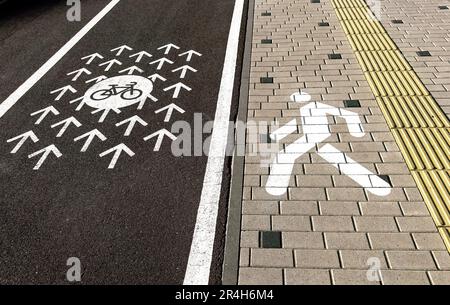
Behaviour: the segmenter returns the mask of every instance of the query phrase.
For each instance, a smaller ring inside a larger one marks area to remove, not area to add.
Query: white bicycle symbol
[[[111,97],[111,96],[115,96],[120,95],[121,98],[125,100],[133,100],[137,99],[142,96],[143,93],[142,90],[136,89],[137,82],[132,82],[124,86],[120,86],[119,84],[110,84],[110,89],[103,89],[96,91],[91,94],[91,99],[96,101],[100,101],[105,100]]]

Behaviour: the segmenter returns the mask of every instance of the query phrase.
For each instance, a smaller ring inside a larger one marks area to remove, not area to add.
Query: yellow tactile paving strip
[[[434,99],[398,49],[395,43],[389,36],[380,22],[375,18],[366,3],[362,0],[332,0],[337,15],[362,68],[366,78],[398,145],[427,206],[449,251],[450,251],[450,122]]]

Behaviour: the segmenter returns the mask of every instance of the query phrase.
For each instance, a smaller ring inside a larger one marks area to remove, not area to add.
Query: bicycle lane
[[[66,283],[67,258],[80,258],[82,269],[82,283],[122,283],[181,284],[184,279],[196,222],[208,158],[204,155],[193,157],[175,157],[171,150],[172,141],[177,141],[184,149],[179,135],[171,132],[172,123],[184,120],[192,128],[214,118],[235,2],[169,1],[120,1],[113,7],[0,118],[0,178],[2,189],[0,213],[1,223],[0,282],[5,283]],[[118,91],[109,90],[117,85]]]

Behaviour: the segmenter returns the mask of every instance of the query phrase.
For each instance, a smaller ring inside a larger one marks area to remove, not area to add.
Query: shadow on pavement
[[[0,0],[0,24],[9,19],[26,15],[32,14],[36,12],[42,12],[51,7],[55,5],[66,5],[66,1],[58,0],[22,0]]]

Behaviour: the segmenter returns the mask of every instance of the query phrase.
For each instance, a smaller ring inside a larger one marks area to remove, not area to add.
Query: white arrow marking
[[[71,72],[67,74],[69,76],[75,74],[75,75],[72,80],[73,81],[79,80],[77,79],[84,73],[88,75],[90,75],[93,73],[88,70],[84,68],[81,68],[81,69]]]
[[[56,97],[55,101],[59,101],[64,95],[67,91],[72,91],[70,92],[75,93],[78,91],[71,86],[69,85],[52,91],[51,90],[50,94],[54,94],[60,92],[60,94]]]
[[[76,109],[74,110],[79,111],[80,111],[85,104],[84,97],[85,96],[82,96],[80,97],[70,101],[69,103],[71,104],[75,103],[79,101],[81,101],[78,105]]]
[[[184,78],[188,70],[195,73],[197,72],[197,70],[187,65],[185,65],[176,69],[172,70],[172,72],[176,72],[181,70],[182,71],[180,77],[182,79]]]
[[[172,103],[171,104],[155,111],[156,115],[157,114],[166,110],[167,110],[166,116],[165,117],[164,122],[169,122],[172,114],[174,110],[175,110],[182,114],[185,112],[182,108],[178,107],[176,104]]]
[[[107,79],[107,77],[103,75],[99,76],[95,78],[89,80],[84,83],[89,83],[93,82],[97,83],[103,80]]]
[[[152,138],[158,136],[156,143],[154,147],[153,151],[159,151],[163,140],[165,135],[166,136],[168,137],[173,141],[177,139],[177,137],[175,136],[167,130],[166,129],[162,129],[158,131],[153,133],[152,134],[145,137],[144,136],[144,141],[147,141]]]
[[[58,110],[52,106],[49,106],[45,108],[38,111],[34,112],[29,115],[33,116],[37,115],[41,113],[43,114],[36,120],[35,125],[39,125],[43,120],[50,112],[54,114],[55,116],[60,114]]]
[[[94,53],[94,54],[89,55],[82,58],[80,59],[83,60],[88,59],[88,61],[86,62],[86,66],[87,65],[91,64],[94,59],[96,58],[103,59],[104,57],[98,53]]]
[[[186,61],[189,62],[191,61],[193,55],[199,56],[199,57],[203,55],[193,50],[190,50],[181,54],[179,54],[180,58],[181,56],[185,56],[187,55]]]
[[[10,153],[13,154],[15,154],[22,146],[26,141],[28,139],[30,139],[35,143],[40,140],[38,138],[33,131],[30,130],[30,131],[24,133],[20,135],[13,138],[7,140],[7,143],[11,143],[12,142],[20,139],[20,140]]]
[[[157,81],[155,80],[158,79],[162,81],[165,82],[167,79],[156,73],[151,75],[148,78],[153,82]]]
[[[152,55],[145,51],[141,51],[141,52],[136,53],[129,56],[130,58],[137,57],[135,61],[137,63],[139,63],[145,55],[146,56],[150,58],[152,57]]]
[[[58,126],[63,125],[63,126],[60,130],[56,136],[57,137],[61,137],[65,132],[70,125],[73,124],[78,128],[79,127],[82,125],[77,119],[72,116],[64,120],[59,122],[52,125],[51,126],[52,129]]]
[[[131,157],[132,157],[136,154],[124,144],[122,143],[104,152],[99,155],[101,157],[103,157],[113,152],[114,152],[113,158],[112,159],[108,167],[108,169],[113,169],[115,166],[122,152],[123,151]]]
[[[36,152],[29,155],[28,157],[29,159],[41,154],[43,155],[41,157],[33,169],[34,170],[38,170],[50,154],[51,153],[52,153],[58,158],[59,158],[63,155],[61,153],[56,146],[52,144]]]
[[[130,51],[133,50],[133,49],[126,45],[122,45],[124,46],[121,46],[117,48],[111,50],[111,52],[119,51],[116,54],[116,56],[120,56],[125,49],[130,50]]]
[[[158,100],[158,99],[150,94],[149,93],[146,97],[141,100],[137,108],[138,110],[142,110],[142,109],[145,104],[148,98],[149,99],[153,101],[153,102],[157,102]]]
[[[74,142],[76,142],[84,138],[88,138],[87,139],[81,149],[81,152],[86,152],[94,138],[96,137],[100,139],[101,141],[105,141],[107,139],[99,130],[95,129],[82,135],[74,139]]]
[[[180,92],[182,88],[188,91],[189,91],[193,90],[189,87],[180,82],[178,83],[173,85],[162,90],[167,91],[174,89],[173,99],[174,98],[178,98]]]
[[[119,73],[122,73],[127,72],[128,75],[130,75],[134,73],[136,71],[141,72],[139,73],[143,73],[144,71],[138,67],[137,66],[133,66],[131,67],[130,67],[126,69],[119,71]]]
[[[118,127],[127,123],[128,123],[128,126],[124,134],[124,136],[129,136],[131,133],[136,123],[138,123],[142,125],[143,126],[147,126],[148,124],[142,119],[138,116],[136,115],[120,122],[116,123],[115,126]]]
[[[108,108],[104,109],[100,108],[91,112],[91,114],[95,114],[101,111],[103,111],[102,115],[100,117],[98,122],[102,124],[111,110],[115,112],[116,114],[120,114],[122,112],[118,109],[112,109]]]
[[[156,60],[150,63],[150,65],[152,65],[156,63],[158,63],[157,70],[161,70],[162,66],[163,68],[164,63],[174,64],[173,63],[172,61],[167,59],[168,58],[162,58],[158,60]]]
[[[179,49],[180,49],[179,47],[171,43],[168,44],[158,48],[158,50],[160,50],[165,49],[164,55],[165,53],[165,55],[169,54],[169,53],[172,48]]]
[[[99,66],[102,66],[107,65],[107,68],[106,66],[105,71],[109,71],[114,64],[122,65],[123,64],[119,61],[115,59],[112,59],[112,60],[99,64]]]

